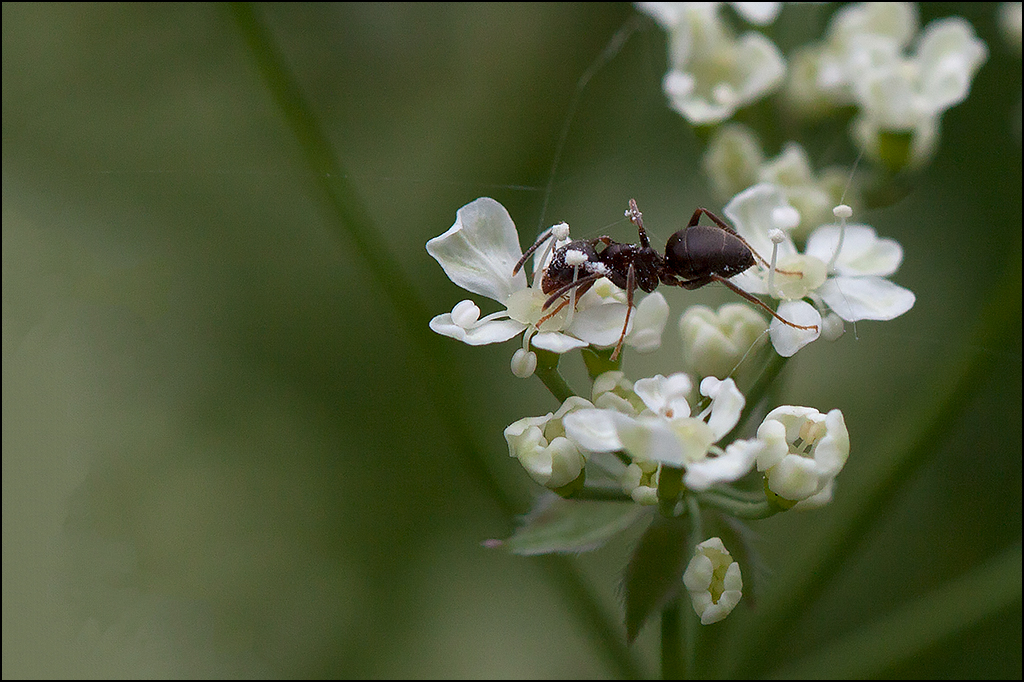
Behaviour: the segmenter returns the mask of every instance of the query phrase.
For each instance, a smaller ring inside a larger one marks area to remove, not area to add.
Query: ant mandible
[[[785,319],[760,300],[728,280],[759,262],[767,268],[767,262],[737,233],[723,220],[705,208],[697,208],[685,229],[676,232],[669,238],[663,255],[651,246],[635,201],[631,198],[625,214],[638,228],[639,244],[619,243],[607,236],[572,241],[556,249],[542,276],[541,290],[550,295],[542,307],[545,311],[561,297],[575,289],[578,299],[602,276],[627,293],[627,312],[622,331],[610,360],[616,360],[623,344],[633,306],[633,297],[636,287],[650,294],[661,284],[693,290],[717,281],[767,311],[772,317],[793,328],[818,331],[817,325],[799,325]],[[513,270],[514,276],[533,253],[553,235],[549,229],[526,251]],[[567,298],[556,308],[541,319],[538,325],[558,312],[570,302]],[[714,221],[714,226],[698,225],[702,214]],[[784,274],[799,274],[778,270]]]

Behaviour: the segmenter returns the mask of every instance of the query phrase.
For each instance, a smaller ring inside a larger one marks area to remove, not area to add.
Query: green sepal
[[[790,509],[797,504],[797,501],[790,500],[782,497],[777,494],[770,489],[768,483],[768,477],[764,475],[763,482],[763,486],[766,498],[771,505],[785,511]]]
[[[586,476],[586,468],[584,467],[577,478],[565,485],[552,490],[561,497],[566,498],[570,498],[584,487]]]
[[[878,132],[878,150],[879,158],[883,166],[893,173],[899,172],[907,166],[910,160],[913,135],[912,131],[883,131]]]
[[[617,360],[613,361],[610,359],[613,349],[597,349],[590,346],[581,349],[580,351],[590,378],[592,381],[602,374],[608,371],[613,371],[621,369],[621,353]]]

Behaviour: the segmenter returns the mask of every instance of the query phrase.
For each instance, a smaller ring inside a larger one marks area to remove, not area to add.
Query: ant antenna
[[[642,220],[642,215],[637,206],[635,199],[631,198],[629,201],[629,207],[624,214],[638,229],[640,243],[643,248],[650,248],[650,242],[647,234],[644,228]]]

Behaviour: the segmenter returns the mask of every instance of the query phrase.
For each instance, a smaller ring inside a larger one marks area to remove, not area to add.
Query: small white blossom
[[[575,310],[570,311],[568,306],[538,325],[551,311],[542,308],[548,297],[538,286],[530,286],[522,269],[513,276],[513,269],[523,255],[514,223],[503,206],[491,198],[480,198],[459,209],[456,221],[447,232],[427,242],[427,251],[441,265],[450,280],[466,290],[495,300],[506,309],[480,318],[480,308],[470,300],[459,301],[451,312],[436,316],[429,322],[432,330],[471,345],[491,344],[506,341],[527,330],[523,351],[528,353],[530,344],[559,354],[590,345],[608,347],[616,345],[625,320],[627,305],[615,299],[599,295],[597,286],[579,298]],[[631,320],[626,343],[638,345],[646,350],[661,342],[658,324],[665,326],[658,312],[663,306],[667,318],[667,306],[659,293],[643,298]],[[522,373],[526,371],[525,357],[521,356],[516,363]]]
[[[727,124],[712,138],[704,158],[704,166],[720,197],[728,198],[759,182],[772,183],[782,189],[788,202],[800,217],[800,224],[788,230],[792,237],[803,237],[814,227],[827,220],[831,209],[845,193],[854,204],[858,203],[856,184],[850,184],[848,171],[837,167],[827,168],[815,175],[806,153],[799,144],[790,141],[777,157],[766,160],[756,135],[743,124]]]
[[[810,407],[782,406],[770,411],[757,431],[757,439],[763,446],[757,457],[757,468],[765,473],[769,490],[787,500],[796,501],[807,500],[810,506],[819,506],[831,499],[832,483],[847,461],[850,449],[849,436],[841,410],[833,409],[825,415]],[[824,495],[815,500],[809,499]]]
[[[931,157],[937,142],[941,113],[966,99],[974,75],[987,58],[987,47],[975,35],[969,23],[957,16],[931,22],[919,36],[917,7],[909,3],[859,3],[842,8],[832,20],[825,42],[799,51],[786,92],[797,109],[817,114],[831,106],[855,105],[860,109],[852,130],[854,138],[867,155],[895,170],[924,163]],[[906,51],[917,35],[914,52]]]
[[[700,618],[702,626],[722,621],[735,607],[742,597],[742,578],[739,564],[733,560],[720,538],[713,537],[697,545],[694,556],[689,563],[683,577],[683,582],[689,593],[694,610]]]
[[[717,312],[706,306],[696,305],[689,307],[679,320],[679,328],[682,339],[683,361],[687,370],[701,377],[710,376],[721,378],[729,377],[740,362],[763,336],[768,327],[763,318],[748,306],[740,303],[730,303],[720,307]]]
[[[757,183],[759,170],[765,160],[761,144],[755,133],[747,126],[737,123],[728,123],[721,125],[708,144],[707,149],[702,159],[702,166],[713,186],[715,193],[723,199],[730,197],[752,185]]]
[[[796,142],[787,143],[779,155],[770,159],[765,159],[759,140],[752,130],[742,124],[731,123],[721,127],[710,142],[703,158],[703,165],[713,184],[717,195],[724,200],[760,182],[772,183],[782,190],[788,203],[799,215],[799,224],[786,231],[795,239],[805,238],[813,228],[829,220],[832,208],[841,200],[847,200],[855,206],[859,205],[859,187],[855,177],[851,180],[849,171],[839,167],[828,167],[815,174],[805,149]]]
[[[576,410],[594,407],[591,402],[573,395],[567,399],[557,411],[544,416],[519,419],[504,430],[510,456],[517,458],[532,478],[541,485],[553,490],[566,486],[579,478],[585,465],[587,453],[565,436],[563,420],[566,415]]]
[[[602,373],[594,381],[592,389],[592,401],[597,408],[606,409],[612,409],[633,416],[639,414],[645,407],[643,402],[634,390],[633,384],[622,371],[615,370]]]
[[[782,2],[730,2],[729,5],[748,22],[757,25],[768,25],[774,22],[782,8]]]
[[[700,385],[700,393],[712,399],[710,405],[699,415],[691,416],[690,398],[693,392],[692,382],[686,374],[675,374],[668,377],[659,375],[637,381],[632,388],[644,407],[637,415],[614,409],[582,409],[567,416],[565,422],[566,434],[582,448],[596,452],[625,451],[645,473],[654,472],[658,464],[685,469],[683,483],[692,490],[703,491],[715,484],[734,481],[751,471],[757,451],[753,441],[737,441],[724,450],[715,446],[738,422],[745,400],[731,379],[705,378]],[[623,399],[617,406],[624,407],[631,404]]]
[[[760,99],[778,87],[785,73],[785,61],[776,46],[762,34],[753,31],[736,38],[720,17],[718,3],[638,3],[637,8],[653,17],[669,33],[669,71],[663,79],[663,88],[673,107],[694,125],[713,124],[729,118],[738,109]],[[758,18],[762,24],[768,16],[773,20],[776,10],[758,15],[737,7],[745,16]]]
[[[858,224],[846,225],[843,231],[839,225],[830,224],[819,227],[810,234],[805,251],[802,255],[788,235],[781,244],[773,244],[768,235],[775,226],[773,218],[778,207],[787,205],[783,191],[771,184],[759,184],[740,193],[725,207],[724,212],[740,235],[763,256],[777,248],[777,272],[753,268],[733,278],[733,282],[751,293],[766,294],[784,301],[776,312],[791,322],[802,325],[818,325],[819,333],[796,329],[773,319],[770,329],[773,345],[781,355],[789,356],[818,336],[821,329],[821,310],[830,309],[845,321],[874,320],[891,320],[906,312],[914,305],[916,298],[912,292],[889,281],[887,277],[895,273],[902,261],[903,253],[899,243],[891,239],[880,239],[870,226]],[[803,302],[809,297],[816,306]]]

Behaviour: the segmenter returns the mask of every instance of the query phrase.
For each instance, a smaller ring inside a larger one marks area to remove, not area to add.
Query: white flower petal
[[[646,14],[652,18],[663,28],[667,30],[673,29],[679,22],[683,16],[684,4],[675,2],[637,2],[635,5],[636,9]]]
[[[825,417],[827,432],[817,445],[815,451],[815,459],[824,475],[834,477],[842,470],[846,463],[849,455],[850,445],[849,435],[842,412],[838,409],[832,409]]]
[[[587,347],[587,342],[559,332],[541,332],[532,337],[531,344],[538,348],[561,354],[580,348]]]
[[[731,2],[730,4],[744,19],[750,23],[760,25],[766,25],[772,23],[777,16],[782,6],[782,2]]]
[[[890,320],[903,314],[912,308],[917,298],[911,291],[880,277],[842,277],[830,278],[818,291],[825,303],[837,314],[846,321],[871,320]]]
[[[813,459],[793,454],[788,454],[779,463],[767,471],[768,486],[774,493],[788,500],[800,500],[805,499],[817,493],[822,482],[816,463]]]
[[[663,334],[669,314],[669,307],[665,298],[660,292],[655,292],[646,296],[636,308],[632,316],[632,328],[626,338],[626,343],[641,353],[648,353],[660,348]]]
[[[984,43],[976,37],[971,25],[960,17],[951,17],[929,23],[922,35],[917,50],[917,58],[921,71],[921,92],[930,105],[932,112],[938,113],[963,101],[967,97],[974,74],[987,58],[987,49]]]
[[[575,311],[572,321],[566,332],[587,342],[583,345],[591,344],[604,347],[612,346],[617,343],[622,332],[627,310],[627,305],[619,303],[607,303],[592,306]],[[629,327],[631,330],[635,321],[631,315]]]
[[[566,415],[563,421],[567,436],[582,448],[594,452],[610,452],[621,450],[623,446],[618,437],[612,415],[616,411],[603,409],[582,409]]]
[[[903,250],[899,243],[891,239],[879,239],[874,229],[866,225],[848,224],[842,239],[841,251],[835,265],[837,272],[842,275],[857,276],[873,275],[885,277],[896,272],[903,260]],[[836,225],[826,225],[817,229],[809,236],[805,254],[814,256],[827,263],[831,261],[840,238],[840,227]]]
[[[765,471],[779,462],[788,454],[789,446],[786,437],[786,426],[778,420],[766,418],[758,429],[756,438],[762,443],[762,448],[757,454],[757,467],[759,471]]]
[[[674,441],[674,435],[663,420],[633,418],[613,413],[611,417],[615,427],[616,433],[624,449],[636,459],[651,460],[656,458],[647,456],[652,454],[651,441]],[[680,458],[676,448],[666,448],[671,454],[672,466],[681,466],[681,461],[675,462]]]
[[[764,258],[770,259],[773,245],[768,236],[770,230],[776,228],[771,218],[776,209],[789,206],[781,189],[773,184],[759,183],[737,194],[725,207],[723,211],[738,233]],[[791,239],[787,236],[779,246],[779,257],[795,255],[797,251]]]
[[[818,331],[799,329],[792,327],[773,318],[770,325],[770,338],[775,349],[782,357],[791,357],[801,348],[817,339],[820,335],[822,323],[820,313],[811,305],[803,301],[787,301],[780,304],[777,312],[783,318],[793,323],[806,326],[817,325]]]
[[[639,380],[634,383],[633,389],[650,411],[663,417],[676,418],[688,417],[690,413],[690,407],[687,400],[694,389],[690,377],[682,372],[665,377],[660,375]]]
[[[714,377],[707,377],[700,383],[700,390],[702,394],[712,398],[711,412],[707,422],[713,434],[716,441],[724,436],[735,427],[738,422],[745,404],[745,398],[736,386],[732,379],[720,380]]]
[[[740,106],[750,103],[773,91],[782,82],[786,69],[786,63],[780,51],[770,39],[758,32],[748,32],[740,38],[735,57],[740,68],[737,76],[743,79],[736,83],[740,98]]]
[[[822,507],[830,503],[833,497],[835,484],[835,480],[831,479],[819,492],[805,499],[799,501],[791,508],[795,510],[805,511]]]
[[[525,274],[521,269],[513,278],[512,271],[522,254],[515,226],[506,209],[495,200],[484,197],[476,200],[458,209],[456,222],[445,233],[428,241],[426,247],[428,252],[441,266],[450,280],[467,291],[486,296],[503,304],[512,293],[527,286]]]
[[[755,439],[735,441],[726,448],[725,455],[715,457],[709,456],[702,460],[687,465],[683,481],[690,490],[701,491],[706,490],[715,484],[734,482],[751,471],[758,455],[764,448],[763,444]]]
[[[457,324],[453,321],[451,313],[444,313],[431,319],[429,326],[435,332],[455,339],[470,345],[483,345],[507,341],[523,331],[527,326],[509,319],[486,322],[467,328]]]

